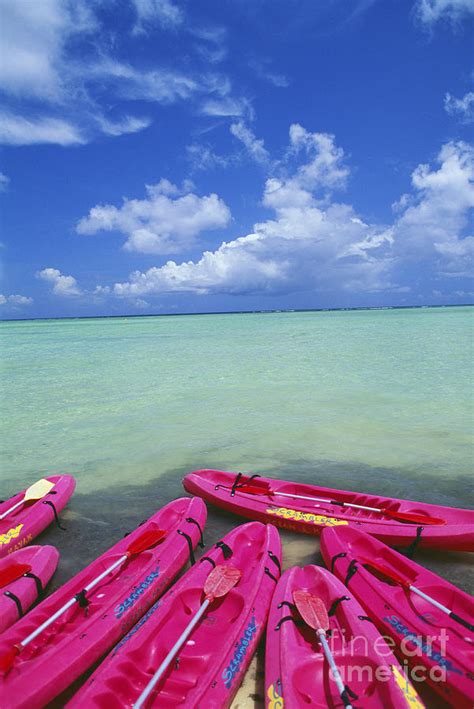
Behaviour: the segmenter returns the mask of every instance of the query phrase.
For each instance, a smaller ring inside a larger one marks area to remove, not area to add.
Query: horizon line
[[[26,317],[10,318],[0,318],[0,322],[31,322],[47,320],[109,319],[114,318],[132,318],[165,317],[199,316],[208,315],[263,314],[288,313],[317,312],[331,312],[377,310],[417,309],[438,308],[469,307],[473,307],[474,303],[462,303],[460,304],[448,304],[377,306],[358,306],[326,308],[291,308],[252,310],[214,311],[188,312],[148,313],[124,314],[66,316],[50,317],[37,317],[30,318]]]

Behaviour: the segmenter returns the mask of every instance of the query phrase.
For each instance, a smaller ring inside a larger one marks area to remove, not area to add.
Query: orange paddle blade
[[[9,584],[18,579],[26,573],[31,571],[31,566],[27,564],[13,564],[0,571],[0,588],[2,588]]]
[[[380,576],[385,577],[382,581],[387,579],[408,589],[410,585],[410,581],[406,579],[401,576],[396,572],[380,563],[372,560],[362,560],[361,562],[364,566],[374,570],[378,573],[374,575],[380,578]]]
[[[206,580],[204,587],[204,593],[208,600],[212,601],[216,598],[224,596],[237,584],[241,577],[242,573],[238,568],[222,565],[217,565],[210,573]]]
[[[417,513],[403,512],[393,511],[381,508],[381,512],[387,516],[399,521],[408,522],[423,525],[442,525],[446,524],[446,521],[440,518],[432,517]]]
[[[305,623],[316,631],[321,630],[325,631],[329,629],[329,619],[327,610],[323,600],[304,590],[295,590],[293,593],[293,599],[298,610]]]
[[[167,535],[167,531],[158,529],[146,531],[135,539],[129,546],[125,553],[129,558],[154,547],[164,539]]]

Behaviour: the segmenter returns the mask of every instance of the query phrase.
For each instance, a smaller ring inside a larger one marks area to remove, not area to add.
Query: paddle
[[[319,598],[304,590],[295,590],[293,593],[293,599],[300,614],[306,624],[310,627],[315,630],[320,641],[326,658],[329,664],[340,695],[346,709],[353,709],[347,696],[347,692],[340,673],[337,667],[327,641],[326,631],[329,629],[329,620],[328,613],[323,601]]]
[[[423,525],[438,525],[445,524],[445,520],[438,518],[416,513],[410,513],[394,511],[383,508],[379,508],[323,498],[281,492],[270,489],[268,483],[260,485],[255,485],[243,483],[236,491],[245,492],[249,494],[258,495],[265,494],[269,496],[281,496],[318,502],[375,512],[385,515],[398,521],[407,522]]]
[[[50,492],[50,490],[54,487],[54,483],[45,479],[41,479],[33,484],[26,490],[23,498],[6,511],[0,515],[0,520],[4,519],[6,516],[25,503],[35,501],[40,499]]]
[[[31,566],[27,564],[16,564],[14,563],[2,570],[0,570],[0,588],[4,587],[16,580],[20,578],[26,573],[31,572]]]
[[[238,568],[221,565],[217,565],[210,573],[207,578],[204,587],[204,591],[205,599],[199,609],[169,652],[137,700],[133,705],[134,709],[140,709],[144,704],[156,685],[160,680],[167,669],[203,615],[208,606],[217,598],[224,596],[236,585],[241,577],[242,573]]]
[[[0,657],[0,672],[8,672],[18,654],[31,642],[72,606],[76,603],[84,600],[86,593],[96,586],[109,574],[122,564],[127,561],[145,551],[154,547],[166,536],[167,532],[163,530],[158,529],[156,530],[148,530],[132,541],[125,552],[113,563],[105,570],[84,587],[84,589],[74,596],[29,635]]]
[[[375,561],[369,560],[365,560],[361,562],[365,567],[369,566],[376,570],[381,575],[400,585],[407,590],[412,592],[418,595],[427,601],[472,632],[474,632],[474,625],[458,615],[453,611],[419,589],[415,586],[411,585],[410,581],[403,577],[393,570],[382,565]]]

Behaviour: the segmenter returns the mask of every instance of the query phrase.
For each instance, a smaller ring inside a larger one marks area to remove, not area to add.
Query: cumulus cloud
[[[462,142],[451,142],[442,146],[435,166],[419,165],[412,174],[412,190],[398,201],[396,215],[392,224],[368,224],[351,206],[335,200],[335,191],[344,187],[349,174],[343,151],[336,144],[333,136],[309,132],[297,124],[291,126],[288,162],[299,157],[300,163],[285,175],[280,164],[272,163],[280,172],[266,180],[262,201],[274,214],[274,218],[255,224],[250,234],[222,244],[216,250],[204,252],[200,259],[180,263],[170,260],[162,266],[133,272],[127,281],[115,284],[112,293],[119,297],[134,298],[167,292],[224,293],[234,294],[295,292],[299,290],[364,292],[390,291],[402,293],[410,291],[412,284],[403,280],[411,263],[416,271],[423,262],[423,273],[435,280],[441,276],[460,277],[472,273],[472,257],[474,253],[474,237],[465,234],[468,212],[474,205],[474,153],[472,147]]]
[[[472,91],[466,93],[463,97],[459,99],[454,97],[450,93],[446,93],[444,104],[445,109],[448,114],[457,118],[463,123],[470,123],[474,121],[474,92]]]
[[[82,294],[75,278],[70,275],[64,275],[57,269],[49,267],[37,272],[36,276],[40,279],[52,284],[52,290],[55,295],[68,297],[73,296],[78,296]]]
[[[101,231],[117,231],[127,236],[124,246],[124,250],[152,254],[160,254],[177,253],[190,244],[199,233],[211,229],[223,228],[230,222],[231,214],[225,203],[214,193],[201,197],[192,192],[193,185],[186,183],[180,188],[163,178],[158,184],[146,186],[146,198],[142,200],[134,199],[125,199],[120,207],[112,205],[97,205],[91,209],[88,216],[81,219],[77,226],[77,232],[86,235],[95,234]]]
[[[6,296],[0,293],[0,305],[21,306],[25,306],[29,305],[33,303],[33,298],[24,295],[14,294]]]
[[[415,13],[418,19],[426,26],[431,27],[439,21],[444,20],[456,24],[463,20],[466,16],[474,14],[474,0],[417,0],[415,4]]]

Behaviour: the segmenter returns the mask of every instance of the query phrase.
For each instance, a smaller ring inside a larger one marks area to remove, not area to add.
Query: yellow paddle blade
[[[29,487],[25,492],[24,498],[24,502],[26,502],[40,499],[50,492],[50,490],[54,487],[54,483],[46,479],[41,479]]]

